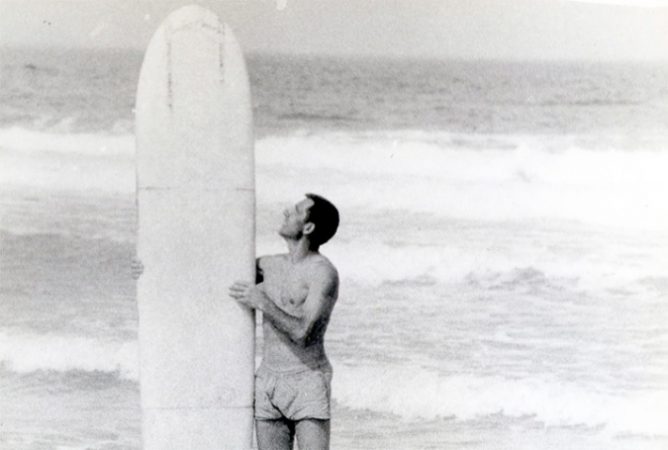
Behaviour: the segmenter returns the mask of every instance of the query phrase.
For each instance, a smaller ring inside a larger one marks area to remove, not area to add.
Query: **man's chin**
[[[279,236],[280,236],[285,239],[294,240],[295,240],[299,239],[300,235],[295,233],[288,230],[279,229],[278,232]]]

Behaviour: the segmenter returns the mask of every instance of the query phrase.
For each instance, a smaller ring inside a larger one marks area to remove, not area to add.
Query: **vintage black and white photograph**
[[[668,0],[0,0],[0,450],[290,450],[422,450],[666,450],[668,441]]]

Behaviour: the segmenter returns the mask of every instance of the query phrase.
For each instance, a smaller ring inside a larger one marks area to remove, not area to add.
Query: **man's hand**
[[[261,309],[266,299],[264,292],[256,285],[243,281],[236,281],[229,289],[229,295],[240,303],[253,309]]]

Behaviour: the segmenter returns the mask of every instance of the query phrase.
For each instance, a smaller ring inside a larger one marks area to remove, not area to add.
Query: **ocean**
[[[668,67],[648,64],[544,63],[251,55],[248,60],[256,121],[257,254],[281,252],[284,244],[276,233],[283,208],[310,192],[322,193],[340,207],[342,222],[338,235],[322,249],[340,270],[341,290],[325,343],[334,368],[332,449],[618,449],[668,449],[668,210],[665,199],[668,188]],[[142,53],[123,50],[0,50],[0,449],[137,449],[141,447],[135,286],[129,270],[135,249],[133,102]]]

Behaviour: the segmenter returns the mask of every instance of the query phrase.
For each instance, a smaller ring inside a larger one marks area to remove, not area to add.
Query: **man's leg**
[[[256,419],[256,433],[258,450],[292,450],[294,441],[295,429],[294,423],[290,421],[282,419],[268,420]]]
[[[330,426],[330,420],[312,419],[304,419],[297,422],[295,428],[299,450],[329,450]]]

